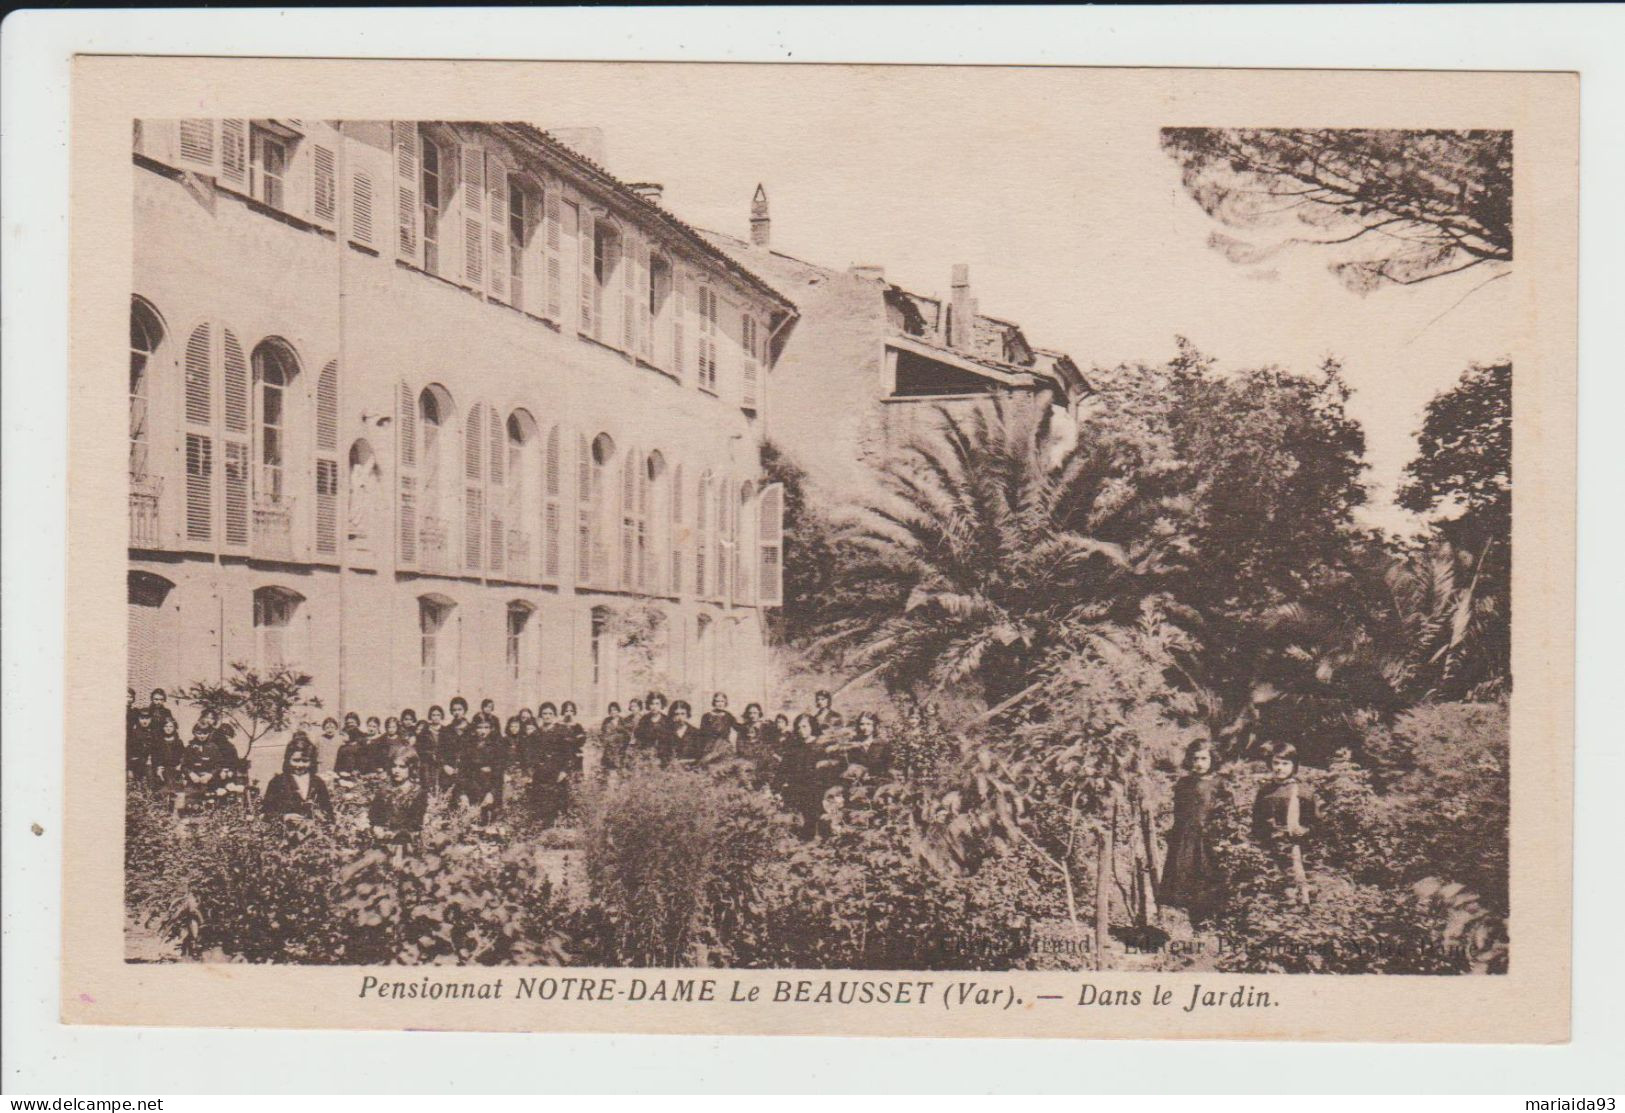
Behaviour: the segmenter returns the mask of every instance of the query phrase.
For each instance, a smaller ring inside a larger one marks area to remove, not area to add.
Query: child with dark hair
[[[1187,746],[1182,763],[1185,772],[1173,788],[1173,821],[1167,837],[1167,851],[1158,897],[1163,905],[1185,909],[1193,925],[1200,926],[1222,911],[1226,896],[1226,882],[1215,851],[1220,825],[1229,803],[1214,772],[1214,754],[1210,742],[1198,739]]]
[[[719,762],[738,756],[738,742],[739,722],[729,709],[728,696],[720,691],[712,695],[711,708],[701,717],[698,729],[704,762],[708,764]]]
[[[480,823],[491,823],[500,812],[503,801],[503,778],[505,770],[505,742],[495,731],[492,718],[479,718],[471,722],[471,739],[464,749],[458,772],[456,797],[461,805],[479,808]]]
[[[273,776],[262,799],[262,812],[268,819],[295,816],[305,819],[320,819],[330,825],[334,819],[334,811],[327,785],[317,773],[318,751],[303,730],[295,731],[285,751],[281,772]]]
[[[431,705],[424,720],[420,721],[416,733],[415,748],[419,757],[418,768],[419,780],[427,792],[438,792],[441,787],[442,759],[440,753],[441,732],[445,724],[445,711],[438,705]]]
[[[669,755],[670,748],[669,735],[671,724],[667,711],[667,705],[664,695],[651,691],[646,702],[646,710],[639,720],[633,732],[633,739],[637,754],[647,758],[664,761],[662,754]]]
[[[149,771],[156,784],[172,784],[178,782],[180,769],[185,751],[185,743],[179,734],[176,720],[172,716],[164,720],[161,732],[149,751]]]
[[[398,844],[408,844],[416,841],[422,830],[428,802],[427,792],[414,778],[419,766],[419,757],[411,747],[400,746],[388,756],[388,781],[377,792],[369,803],[368,820],[373,835],[381,841]]]
[[[343,741],[339,746],[333,765],[334,774],[341,784],[349,784],[368,772],[369,744],[364,734],[347,730]]]
[[[151,757],[158,731],[150,706],[133,709],[133,718],[127,718],[126,751],[126,772],[128,780],[134,783],[145,783],[151,778]]]
[[[631,730],[619,704],[612,701],[607,705],[605,715],[600,724],[598,734],[600,757],[599,774],[606,774],[619,770],[624,764],[627,749],[631,736]]]
[[[690,723],[691,708],[687,701],[677,700],[671,705],[669,724],[664,736],[664,744],[656,754],[662,766],[675,762],[687,766],[700,764],[706,756],[704,735]]]
[[[1292,899],[1307,904],[1311,898],[1304,865],[1303,847],[1318,823],[1318,799],[1312,787],[1300,781],[1298,753],[1294,745],[1282,743],[1269,749],[1270,780],[1260,787],[1252,811],[1252,830],[1255,839],[1273,854],[1288,884],[1288,892]]]

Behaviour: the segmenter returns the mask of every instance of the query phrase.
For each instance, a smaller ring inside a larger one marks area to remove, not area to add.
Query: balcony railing
[[[530,534],[519,530],[508,530],[507,535],[506,568],[510,577],[521,580],[529,580],[535,577],[532,563]]]
[[[130,530],[129,544],[134,547],[154,548],[160,544],[160,521],[159,510],[162,487],[162,477],[147,475],[131,475],[129,497]]]
[[[256,555],[267,558],[288,560],[292,559],[292,508],[289,500],[274,500],[258,496],[254,505],[254,550]]]
[[[419,532],[419,563],[422,570],[434,572],[445,572],[449,569],[448,531],[444,522],[436,516],[426,516],[420,521]]]

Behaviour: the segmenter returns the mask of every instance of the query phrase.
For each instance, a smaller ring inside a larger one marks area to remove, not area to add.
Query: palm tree
[[[850,668],[880,675],[891,687],[978,685],[989,704],[999,704],[1030,685],[1039,666],[1077,625],[1133,619],[1141,600],[1184,551],[1178,506],[1142,494],[1132,455],[1102,441],[1086,441],[1057,426],[1056,411],[1033,396],[994,395],[987,403],[968,408],[937,407],[937,428],[913,440],[881,469],[883,497],[865,509],[845,543],[848,554],[821,645],[841,652]]]

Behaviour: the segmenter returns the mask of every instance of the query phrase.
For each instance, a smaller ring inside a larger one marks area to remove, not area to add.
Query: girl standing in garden
[[[1224,878],[1215,855],[1216,824],[1225,812],[1222,789],[1213,774],[1214,757],[1211,745],[1203,739],[1188,745],[1182,762],[1185,773],[1174,786],[1172,826],[1167,837],[1167,851],[1159,895],[1162,904],[1185,909],[1194,927],[1212,919],[1223,907],[1226,894]]]
[[[391,755],[388,770],[389,781],[373,796],[368,809],[368,822],[374,836],[383,842],[401,844],[414,842],[421,833],[427,808],[427,793],[414,777],[418,764],[418,756],[411,747],[398,747]]]
[[[334,819],[334,811],[327,784],[317,773],[317,751],[305,731],[295,731],[285,751],[282,771],[273,777],[268,785],[262,800],[262,812],[268,819],[295,816],[305,819],[320,819],[330,825]]]
[[[1259,789],[1252,812],[1252,828],[1255,839],[1275,856],[1292,899],[1307,904],[1311,896],[1304,865],[1303,845],[1318,823],[1318,800],[1313,788],[1301,781],[1296,746],[1281,743],[1270,750],[1270,779]]]

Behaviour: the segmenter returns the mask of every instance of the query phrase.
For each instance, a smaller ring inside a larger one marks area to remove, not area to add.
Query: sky
[[[513,99],[538,106],[531,121],[543,127],[601,127],[609,170],[626,180],[661,182],[667,208],[691,224],[745,238],[752,192],[762,182],[771,202],[773,249],[828,266],[882,264],[889,279],[916,292],[946,294],[951,265],[966,262],[981,312],[1021,323],[1031,343],[1067,351],[1082,368],[1168,359],[1180,334],[1228,368],[1273,364],[1304,373],[1335,355],[1354,391],[1348,408],[1366,430],[1372,503],[1366,521],[1401,530],[1415,522],[1390,504],[1428,399],[1452,385],[1466,366],[1507,356],[1511,344],[1503,323],[1514,309],[1508,283],[1483,284],[1485,269],[1361,296],[1344,289],[1312,248],[1278,256],[1264,273],[1229,262],[1206,245],[1215,225],[1183,191],[1177,165],[1157,146],[1160,126],[1220,122],[1225,107],[1193,90],[1152,82],[1132,71],[1000,68],[689,65],[528,66]]]

